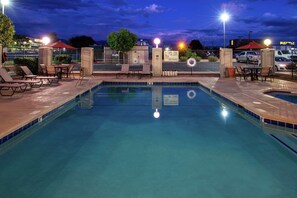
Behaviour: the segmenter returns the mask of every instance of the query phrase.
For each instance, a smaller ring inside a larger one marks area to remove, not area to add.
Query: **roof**
[[[55,48],[63,48],[71,50],[77,49],[76,48],[72,46],[62,42],[63,41],[58,41],[56,42],[51,44],[48,46]]]
[[[253,41],[248,44],[237,48],[235,48],[240,50],[255,49],[261,49],[266,48],[264,45],[257,43],[254,41]]]

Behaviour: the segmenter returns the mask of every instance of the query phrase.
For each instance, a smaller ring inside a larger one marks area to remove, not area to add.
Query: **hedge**
[[[33,74],[37,75],[38,73],[38,58],[15,58],[14,61],[14,63],[16,67],[16,74],[19,75],[23,75],[23,73],[19,66],[26,66],[31,70]]]

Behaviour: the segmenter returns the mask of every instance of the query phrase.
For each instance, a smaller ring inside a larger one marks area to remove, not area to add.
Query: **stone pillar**
[[[273,49],[261,49],[261,66],[264,67],[272,67],[274,72],[275,67],[274,69],[275,63],[275,50]]]
[[[152,75],[155,76],[161,76],[162,74],[162,48],[153,48],[152,51]]]
[[[1,54],[0,59],[0,69],[3,65],[2,64],[2,56],[3,50],[2,52],[3,48],[2,50],[2,44],[0,44],[0,56]]]
[[[45,64],[46,66],[50,66],[52,65],[53,53],[53,48],[51,47],[39,47],[39,64]]]
[[[88,47],[84,47],[82,48],[81,49],[81,68],[85,69],[84,70],[85,75],[92,75],[93,71],[94,54],[94,48]]]
[[[54,48],[50,47],[42,46],[44,47],[39,47],[39,53],[38,64],[39,62],[38,67],[38,73],[41,73],[41,69],[40,64],[45,64],[45,66],[50,66],[52,65],[53,53],[53,49]]]
[[[220,51],[220,77],[224,78],[225,77],[229,77],[227,76],[226,75],[226,68],[233,68],[234,71],[233,62],[233,50],[230,48],[221,48]]]

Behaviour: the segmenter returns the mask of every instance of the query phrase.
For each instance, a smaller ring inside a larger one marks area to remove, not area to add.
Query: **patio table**
[[[242,69],[246,72],[250,71],[248,72],[250,72],[251,81],[259,79],[258,78],[258,73],[261,68],[260,66],[255,66],[257,65],[253,66],[247,65],[248,66],[243,66]]]
[[[59,79],[63,78],[62,77],[63,70],[66,69],[66,76],[68,79],[69,67],[71,65],[53,65],[55,69],[55,71]]]

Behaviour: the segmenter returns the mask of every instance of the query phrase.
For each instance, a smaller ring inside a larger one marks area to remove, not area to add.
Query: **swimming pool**
[[[249,122],[237,113],[232,111],[224,104],[218,101],[198,87],[167,87],[155,86],[131,87],[121,86],[119,87],[103,87],[98,91],[90,92],[81,98],[80,103],[51,122],[45,121],[38,126],[25,132],[23,140],[8,148],[3,143],[1,150],[8,149],[0,154],[0,187],[1,197],[66,197],[102,197],[106,198],[113,197],[238,197],[296,197],[297,191],[297,156],[278,143],[269,135],[269,131],[265,131]],[[284,136],[297,144],[297,138]],[[25,137],[26,133],[31,136]]]
[[[297,104],[297,94],[293,94],[289,92],[273,91],[265,93],[267,94],[283,100],[293,103]]]

